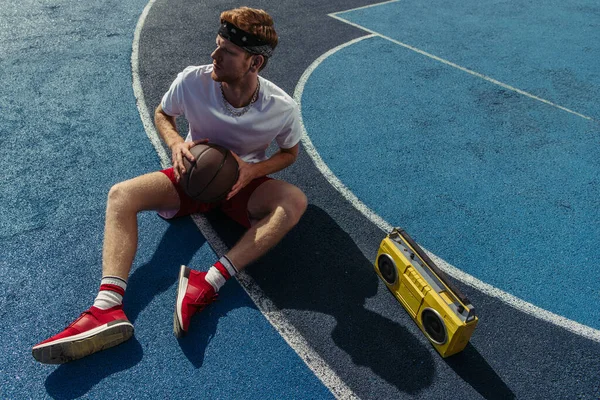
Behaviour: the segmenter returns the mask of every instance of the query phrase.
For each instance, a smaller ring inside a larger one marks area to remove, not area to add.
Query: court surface
[[[193,320],[190,336],[177,341],[171,333],[177,274],[180,263],[206,270],[240,235],[241,229],[218,213],[167,223],[152,213],[140,214],[139,247],[125,299],[125,311],[136,327],[134,340],[66,366],[36,364],[30,354],[31,346],[62,329],[93,301],[99,280],[106,193],[114,183],[161,168],[168,160],[148,119],[176,74],[186,66],[210,63],[219,12],[238,3],[172,0],[81,3],[76,1],[0,2],[0,142],[3,150],[0,213],[0,304],[2,352],[0,398],[221,398],[226,399],[335,398],[600,398],[600,333],[598,255],[598,163],[599,115],[596,97],[600,84],[598,6],[590,1],[544,2],[445,3],[410,0],[378,4],[355,0],[342,2],[255,2],[274,16],[281,42],[264,75],[300,101],[306,134],[298,162],[278,175],[305,190],[311,204],[299,225],[269,254],[221,290],[220,301]],[[372,263],[386,228],[401,225],[440,262],[477,308],[480,322],[466,350],[444,361],[373,272]]]

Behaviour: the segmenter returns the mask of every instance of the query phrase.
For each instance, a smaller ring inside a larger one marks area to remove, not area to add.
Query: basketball
[[[206,203],[211,203],[218,202],[225,199],[238,178],[238,164],[235,158],[229,150],[221,146],[207,143],[209,144],[197,144],[189,150],[195,158],[195,162],[190,162],[187,158],[183,158],[186,173],[182,175],[179,183],[186,194],[198,201]]]

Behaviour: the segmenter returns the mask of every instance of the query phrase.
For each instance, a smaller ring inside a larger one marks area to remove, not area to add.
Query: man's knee
[[[127,199],[129,198],[127,186],[126,182],[121,182],[112,186],[108,194],[107,207],[114,210],[124,210],[129,208],[129,203]]]
[[[283,217],[286,225],[293,226],[297,224],[305,211],[308,203],[306,195],[297,187],[286,182],[275,180],[271,180],[260,185],[250,198],[248,205],[248,211],[253,221],[257,221],[275,213]]]
[[[108,194],[107,207],[108,211],[125,212],[138,212],[146,210],[165,210],[178,209],[180,204],[179,196],[177,191],[168,177],[164,174],[160,172],[155,172],[140,176],[115,184],[110,190]]]
[[[286,196],[284,207],[290,221],[293,225],[297,224],[307,208],[308,202],[306,195],[298,188],[293,188],[296,189],[290,192],[288,196]]]

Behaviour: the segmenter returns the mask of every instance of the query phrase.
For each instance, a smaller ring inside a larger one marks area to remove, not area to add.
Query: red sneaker
[[[180,270],[179,279],[174,317],[174,333],[177,338],[184,336],[187,332],[191,318],[196,312],[200,312],[208,305],[216,300],[217,294],[212,286],[205,279],[206,272],[198,272],[190,269],[183,265]]]
[[[83,313],[62,332],[32,347],[32,355],[38,362],[50,364],[62,364],[117,345],[127,340],[132,336],[134,329],[122,310],[121,305],[105,310],[93,307]]]

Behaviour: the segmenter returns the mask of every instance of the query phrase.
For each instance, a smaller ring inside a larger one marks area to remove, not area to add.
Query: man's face
[[[216,42],[217,47],[211,55],[213,62],[213,71],[211,75],[212,79],[218,82],[224,82],[229,83],[238,81],[247,75],[250,69],[252,58],[248,53],[228,40],[217,35]]]

